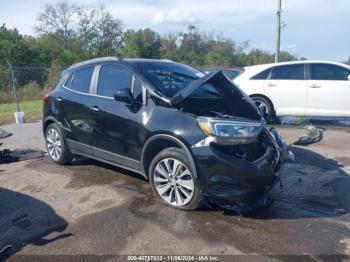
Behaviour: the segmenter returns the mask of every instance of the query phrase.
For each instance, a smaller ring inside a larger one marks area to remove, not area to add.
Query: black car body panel
[[[282,151],[287,149],[278,147],[273,136],[264,127],[254,143],[247,145],[220,145],[215,143],[215,139],[208,144],[202,143],[209,137],[198,127],[197,118],[201,116],[215,117],[228,120],[235,119],[263,122],[261,115],[249,98],[235,86],[220,72],[194,79],[181,90],[171,97],[165,96],[139,68],[147,68],[147,63],[155,67],[182,66],[173,62],[158,60],[122,60],[115,58],[104,58],[81,63],[73,66],[64,71],[56,88],[50,93],[49,98],[44,107],[43,130],[52,122],[59,123],[72,153],[89,157],[134,171],[147,178],[151,152],[157,152],[167,145],[176,145],[184,150],[198,178],[200,189],[204,195],[219,202],[223,200],[237,203],[241,206],[253,204],[258,197],[265,194],[268,190],[278,179],[278,171],[283,165]],[[129,71],[133,76],[133,81],[136,79],[142,83],[142,99],[133,105],[117,101],[112,97],[99,96],[96,91],[99,71],[106,64],[119,65]],[[68,87],[71,75],[83,68],[94,68],[87,94]],[[191,95],[200,87],[208,83],[220,86],[224,98],[218,103],[208,100],[199,101]]]

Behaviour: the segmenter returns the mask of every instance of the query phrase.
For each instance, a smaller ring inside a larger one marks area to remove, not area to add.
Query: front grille
[[[235,157],[241,159],[253,162],[260,158],[265,154],[271,143],[268,136],[267,135],[265,130],[263,130],[259,135],[255,142],[249,144],[235,145],[226,145],[212,144],[213,147],[217,150],[225,154],[227,154]]]

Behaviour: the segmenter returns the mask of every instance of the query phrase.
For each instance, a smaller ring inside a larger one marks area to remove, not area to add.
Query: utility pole
[[[275,63],[279,62],[280,48],[281,29],[281,14],[282,0],[276,0],[278,1],[277,18],[277,26],[276,43],[275,59]]]

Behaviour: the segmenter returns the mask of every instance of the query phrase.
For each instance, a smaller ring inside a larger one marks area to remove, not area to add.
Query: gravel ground
[[[155,198],[147,181],[135,174],[107,165],[90,160],[80,160],[69,166],[59,166],[52,163],[48,157],[0,165],[0,247],[15,245],[4,253],[11,258],[23,255],[147,255],[163,254],[182,255],[188,254],[227,255],[249,254],[270,255],[293,255],[297,254],[318,255],[350,254],[350,128],[326,127],[323,140],[307,147],[292,146],[297,161],[293,164],[288,164],[282,172],[282,189],[277,185],[271,193],[271,198],[275,200],[270,208],[248,216],[238,216],[216,207],[205,207],[197,211],[180,211],[162,205]],[[35,148],[44,149],[44,144],[40,121],[21,125],[6,125],[0,127],[15,134],[11,137],[3,140],[2,149]],[[277,126],[286,142],[291,143],[306,132],[300,127],[283,127]],[[276,260],[285,260],[277,256]]]

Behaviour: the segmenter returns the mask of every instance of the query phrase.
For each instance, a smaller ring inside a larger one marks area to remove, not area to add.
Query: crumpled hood
[[[207,75],[197,80],[192,82],[185,88],[180,91],[172,97],[170,101],[172,103],[171,104],[175,105],[179,104],[190,95],[198,88],[209,81],[217,78],[221,78],[222,76],[227,80],[226,78],[221,71],[218,71],[218,72]]]
[[[261,121],[262,118],[258,110],[252,100],[248,96],[229,80],[227,78],[221,70],[215,73],[207,75],[191,83],[185,88],[171,98],[170,103],[184,111],[200,116],[204,116],[226,118],[243,118]],[[193,92],[205,84],[211,84],[220,92],[222,97],[216,100],[210,99],[199,99],[193,96]]]

